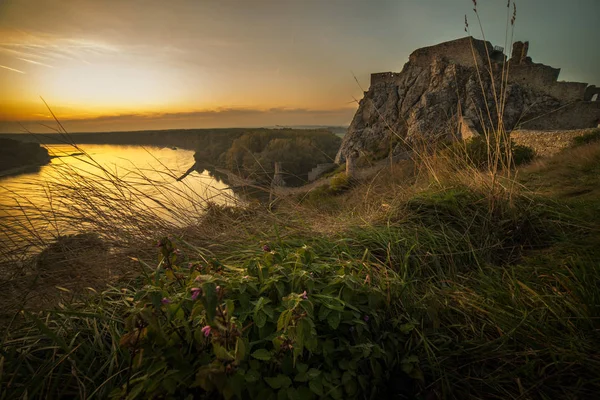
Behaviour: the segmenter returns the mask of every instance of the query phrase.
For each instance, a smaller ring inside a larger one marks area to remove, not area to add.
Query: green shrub
[[[393,377],[421,377],[417,358],[404,352],[404,345],[413,328],[409,321],[390,314],[386,289],[390,290],[384,276],[357,263],[326,263],[307,247],[272,250],[265,244],[263,252],[239,267],[227,266],[216,260],[180,266],[173,244],[166,239],[161,242],[164,258],[143,289],[135,297],[135,303],[126,322],[127,332],[119,342],[134,354],[135,371],[128,384],[113,393],[115,398],[216,398],[334,398],[362,398],[385,394],[387,383]]]
[[[600,140],[600,129],[596,129],[596,130],[574,138],[573,141],[573,146],[579,146],[589,144]]]
[[[348,189],[351,185],[351,181],[345,172],[336,174],[331,178],[329,186],[331,191],[334,193],[340,193]]]
[[[535,151],[530,147],[522,145],[517,145],[513,143],[512,148],[513,154],[512,154],[514,165],[523,165],[531,162],[535,157]]]
[[[477,169],[489,168],[489,161],[496,159],[497,146],[493,143],[488,144],[484,136],[480,136],[464,142],[453,142],[442,149],[440,153],[452,159],[466,161]],[[511,141],[512,159],[515,165],[519,165],[527,163],[533,160],[535,154],[533,149],[529,147],[515,144]],[[506,161],[507,147],[505,143],[501,143],[499,150],[501,154],[499,158],[501,163]]]

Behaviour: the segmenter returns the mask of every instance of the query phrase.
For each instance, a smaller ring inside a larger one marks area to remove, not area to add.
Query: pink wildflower
[[[196,300],[200,294],[201,292],[201,288],[192,288],[191,290],[192,296],[192,300]]]
[[[170,298],[164,297],[161,301],[161,303],[165,305],[168,304],[172,303],[172,300],[168,299]]]
[[[201,330],[205,337],[208,337],[211,333],[211,326],[209,325],[205,325]]]
[[[302,299],[307,300],[308,298],[307,292],[305,291],[300,295]]]

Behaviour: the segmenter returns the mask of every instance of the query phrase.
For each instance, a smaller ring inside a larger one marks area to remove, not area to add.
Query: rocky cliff
[[[461,138],[461,126],[467,126],[476,134],[496,124],[496,104],[495,97],[501,94],[500,82],[503,71],[512,70],[518,78],[510,78],[507,86],[505,107],[502,115],[507,129],[530,124],[533,128],[540,129],[545,117],[567,107],[576,109],[554,120],[555,129],[575,129],[593,127],[600,115],[600,103],[590,105],[582,100],[587,84],[555,82],[560,70],[531,62],[530,58],[521,53],[507,61],[502,49],[494,48],[491,43],[466,38],[414,51],[400,73],[381,73],[372,75],[370,87],[361,101],[336,158],[336,162],[342,163],[348,155],[354,153],[384,156],[393,148],[396,154],[439,138]],[[586,106],[584,117],[578,118],[579,102]],[[581,95],[581,102],[575,101]]]

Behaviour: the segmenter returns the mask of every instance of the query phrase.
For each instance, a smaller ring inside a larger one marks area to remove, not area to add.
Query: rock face
[[[511,59],[507,61],[502,48],[494,47],[489,43],[468,37],[414,51],[400,73],[384,73],[372,74],[370,87],[361,102],[336,157],[336,163],[344,162],[347,156],[353,152],[378,156],[387,155],[391,148],[395,155],[428,143],[438,138],[460,138],[468,132],[467,136],[481,134],[497,124],[497,102],[503,92],[506,97],[505,106],[502,113],[504,126],[510,130],[517,126],[536,129],[547,129],[545,125],[552,124],[552,129],[580,129],[594,126],[600,115],[600,102],[593,103],[583,101],[588,84],[555,81],[560,70],[532,62],[527,55],[528,44],[516,42]],[[508,68],[509,80],[505,88],[501,87],[502,77]],[[561,112],[567,106],[570,112]]]

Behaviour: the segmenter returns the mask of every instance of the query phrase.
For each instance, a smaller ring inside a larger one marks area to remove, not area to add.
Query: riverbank
[[[12,175],[27,171],[34,167],[39,167],[50,163],[50,156],[48,150],[36,143],[29,143],[21,142],[16,140],[0,138],[0,176]]]

